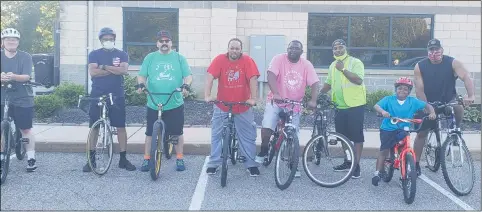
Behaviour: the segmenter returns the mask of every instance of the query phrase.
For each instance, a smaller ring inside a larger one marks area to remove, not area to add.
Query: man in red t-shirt
[[[246,102],[251,105],[255,105],[257,92],[257,79],[260,75],[256,65],[251,57],[242,54],[242,42],[236,38],[232,38],[228,44],[228,53],[218,55],[212,62],[207,71],[207,80],[205,90],[205,100],[208,102],[215,99],[228,102]],[[247,106],[239,105],[234,105],[233,111],[237,137],[240,143],[240,152],[246,159],[244,165],[250,173],[251,176],[258,176],[260,173],[258,168],[259,164],[254,161],[256,154],[256,146],[255,142],[257,137],[256,126],[252,109]],[[222,139],[223,123],[227,115],[229,108],[221,104],[216,104],[213,108],[211,144],[211,155],[207,167],[207,174],[215,174],[218,166],[221,165]],[[218,87],[217,98],[210,97],[214,79],[218,79]]]

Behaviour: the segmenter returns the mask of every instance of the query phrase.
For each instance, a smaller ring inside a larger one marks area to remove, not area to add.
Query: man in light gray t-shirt
[[[31,132],[34,113],[34,97],[32,87],[21,85],[30,80],[33,66],[32,58],[30,54],[17,49],[20,41],[20,33],[16,30],[12,28],[7,28],[1,32],[2,45],[5,49],[1,51],[1,81],[2,85],[10,84],[12,85],[11,89],[6,90],[6,86],[2,86],[1,93],[1,117],[3,121],[5,99],[8,95],[9,99],[9,108],[8,115],[13,118],[16,127],[20,129],[23,138],[28,141],[26,146],[28,161],[27,171],[31,172],[36,170],[35,159],[35,140],[32,132]],[[3,168],[4,158],[8,155],[4,155],[2,148],[1,160]],[[2,144],[4,139],[2,138]]]

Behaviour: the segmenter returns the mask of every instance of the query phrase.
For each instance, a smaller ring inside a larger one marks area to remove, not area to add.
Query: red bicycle
[[[385,160],[385,165],[384,169],[389,171],[381,178],[386,182],[390,182],[393,176],[395,169],[400,170],[401,174],[400,179],[404,197],[405,202],[409,204],[413,203],[415,198],[417,174],[415,165],[416,157],[414,149],[411,148],[410,141],[410,132],[418,132],[421,126],[421,124],[427,117],[422,118],[424,119],[406,119],[395,117],[390,117],[391,124],[396,124],[397,126],[401,123],[420,124],[417,130],[410,130],[408,126],[403,127],[403,129],[406,133],[406,136],[400,141],[396,143],[394,147],[390,151],[389,158]]]

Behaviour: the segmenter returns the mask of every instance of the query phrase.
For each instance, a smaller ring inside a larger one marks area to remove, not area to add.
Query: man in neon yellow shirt
[[[355,163],[354,170],[352,173],[352,178],[360,178],[360,168],[359,163],[363,149],[364,135],[363,129],[366,100],[366,90],[363,83],[364,75],[364,64],[358,59],[349,55],[346,50],[346,42],[341,39],[336,39],[332,45],[335,61],[329,66],[328,75],[321,92],[325,93],[331,90],[331,95],[332,99],[337,105],[337,114],[335,118],[335,131],[342,134],[354,143]],[[334,167],[334,171],[349,171],[352,164],[351,158],[345,157],[344,164]]]

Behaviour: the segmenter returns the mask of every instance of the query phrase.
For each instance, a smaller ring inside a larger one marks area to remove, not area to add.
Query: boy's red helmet
[[[409,78],[405,77],[400,77],[402,78],[397,79],[395,83],[395,88],[396,88],[401,85],[405,85],[409,87],[409,89],[412,89],[413,85],[413,83]]]

